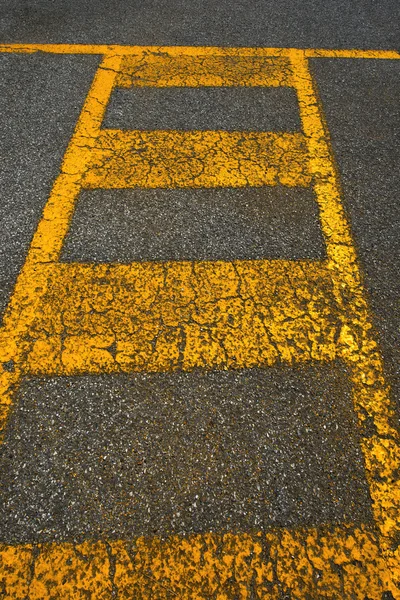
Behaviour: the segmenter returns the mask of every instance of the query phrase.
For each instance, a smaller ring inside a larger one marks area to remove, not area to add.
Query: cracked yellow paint
[[[289,364],[333,360],[338,352],[337,339],[341,330],[340,312],[336,305],[329,268],[316,262],[264,261],[239,261],[231,263],[222,262],[138,263],[131,265],[90,265],[62,264],[40,267],[46,271],[47,289],[41,300],[41,309],[30,329],[33,346],[26,364],[27,374],[70,374],[87,372],[188,370],[198,367],[235,368],[270,365],[280,362]]]
[[[302,134],[286,134],[246,132],[206,131],[137,131],[103,130],[99,135],[92,150],[90,165],[83,178],[83,186],[87,188],[181,188],[185,187],[202,188],[277,185],[309,187],[311,183],[305,139]]]
[[[278,598],[288,593],[293,598],[368,598],[380,600],[385,591],[400,599],[399,525],[400,521],[399,443],[381,357],[377,346],[348,221],[341,201],[340,189],[322,113],[307,62],[310,57],[398,59],[400,54],[390,51],[204,48],[149,48],[114,46],[2,45],[3,52],[73,52],[105,55],[89,92],[57,178],[18,279],[0,331],[0,419],[4,428],[17,386],[24,375],[48,375],[126,371],[208,368],[235,368],[339,359],[346,364],[352,386],[375,522],[374,528],[349,526],[290,531],[282,529],[258,534],[207,534],[185,538],[86,542],[80,545],[62,544],[3,546],[0,552],[0,590],[5,598],[113,598],[118,592],[120,598]],[[323,261],[266,261],[135,263],[128,265],[60,264],[59,257],[80,190],[86,187],[152,187],[274,185],[312,186],[318,206],[328,257]],[[292,85],[298,96],[302,126],[302,134],[202,132],[125,132],[100,128],[114,85]]]
[[[391,585],[374,532],[366,527],[343,526],[295,530],[272,530],[264,534],[214,534],[192,535],[188,537],[174,536],[163,540],[157,537],[118,541],[109,540],[96,542],[24,545],[18,547],[0,546],[0,586],[3,590],[5,600],[27,597],[31,600],[49,600],[53,598],[71,600],[90,598],[108,600],[117,597],[121,600],[174,598],[207,600],[211,598],[226,599],[279,599],[288,595],[293,598],[321,598],[341,600],[347,598],[360,600],[381,598],[384,591],[390,591]],[[19,587],[16,583],[22,574],[25,584]]]
[[[209,86],[275,86],[290,85],[291,68],[287,58],[279,57],[235,55],[196,54],[195,56],[188,54],[172,55],[168,52],[152,52],[145,51],[141,54],[125,56],[121,66],[121,70],[116,79],[117,87],[144,86],[167,87],[184,86],[188,87]]]
[[[13,53],[27,53],[42,52],[60,54],[93,54],[97,55],[116,54],[126,56],[135,55],[140,56],[144,53],[166,54],[173,56],[187,55],[192,56],[236,56],[245,57],[249,56],[256,57],[266,56],[271,57],[287,57],[293,52],[291,48],[242,47],[238,48],[225,47],[202,46],[134,46],[95,44],[91,45],[79,44],[0,44],[0,52]],[[366,59],[379,59],[383,60],[400,58],[400,51],[394,50],[326,49],[305,48],[301,50],[306,58],[343,58]]]

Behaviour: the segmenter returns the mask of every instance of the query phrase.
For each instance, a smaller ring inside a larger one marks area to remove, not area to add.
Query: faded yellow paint
[[[252,56],[285,57],[289,56],[293,49],[289,48],[246,47],[240,48],[203,46],[140,46],[108,45],[94,44],[90,45],[80,44],[1,44],[0,52],[13,53],[28,53],[41,52],[61,54],[90,54],[105,55],[118,54],[126,56],[133,55],[141,55],[145,53],[165,54],[175,56],[187,55],[192,56]],[[367,59],[379,59],[384,60],[400,58],[400,52],[396,50],[376,50],[344,49],[307,48],[299,50],[308,58],[344,58]]]
[[[165,87],[185,86],[189,87],[208,86],[283,86],[290,85],[291,70],[287,57],[265,56],[234,54],[217,56],[213,54],[208,54],[201,55],[201,51],[195,55],[187,54],[177,54],[149,51],[144,50],[141,54],[125,56],[121,65],[121,71],[116,80],[116,85],[120,87],[140,86]]]
[[[340,359],[346,364],[352,384],[377,534],[365,528],[348,528],[278,531],[255,535],[211,534],[181,538],[87,543],[77,546],[58,544],[1,548],[3,587],[9,597],[110,598],[118,591],[120,597],[183,598],[248,598],[251,585],[257,598],[274,598],[289,592],[293,598],[379,598],[385,590],[400,598],[400,563],[396,542],[400,524],[399,444],[381,358],[375,338],[350,229],[341,200],[340,188],[321,108],[306,61],[311,57],[399,59],[398,52],[275,49],[151,48],[112,46],[0,46],[0,51],[101,53],[105,55],[97,72],[8,307],[0,335],[0,417],[4,426],[21,376],[131,371],[268,366],[279,362],[293,364]],[[262,261],[145,263],[126,265],[60,264],[58,259],[80,190],[86,187],[152,187],[274,185],[313,186],[328,254],[325,261]],[[203,132],[125,132],[100,127],[114,85],[167,85],[168,79],[175,85],[288,85],[297,91],[303,132],[298,134]]]
[[[390,575],[387,571],[374,532],[366,527],[347,526],[315,529],[285,530],[272,530],[262,534],[215,534],[193,535],[186,538],[175,536],[162,540],[157,537],[118,541],[87,542],[76,545],[69,543],[10,546],[0,546],[0,584],[4,592],[3,600],[26,599],[32,600],[79,600],[89,598],[106,600],[117,597],[121,600],[136,598],[164,599],[168,598],[195,599],[278,599],[286,595],[296,599],[309,598],[381,600],[383,592],[391,590]]]
[[[305,139],[302,134],[287,134],[210,131],[187,132],[183,131],[133,131],[105,130],[98,136],[91,154],[91,163],[83,178],[82,185],[87,188],[170,188],[187,187],[198,188],[278,185],[309,187],[312,180],[309,172]]]
[[[198,367],[213,368],[239,368],[274,364],[281,362],[290,364],[333,360],[337,352],[336,340],[341,330],[340,312],[336,305],[329,269],[317,262],[263,261],[237,261],[233,263],[220,262],[142,263],[127,265],[77,265],[62,264],[40,267],[46,271],[47,289],[41,300],[41,309],[30,329],[33,345],[26,367],[28,373],[52,375],[97,372],[183,369],[188,370]]]
[[[338,179],[328,145],[328,135],[324,124],[306,59],[302,52],[292,51],[293,76],[298,94],[303,130],[309,142],[310,169],[315,179],[314,189],[319,203],[321,223],[327,246],[328,261],[337,302],[342,306],[342,327],[338,350],[341,357],[351,367],[352,373],[354,406],[358,414],[361,432],[365,423],[372,422],[377,435],[370,438],[367,432],[361,442],[367,469],[367,474],[376,522],[381,534],[380,542],[393,568],[393,579],[400,585],[400,566],[395,551],[400,521],[400,453],[399,434],[392,424],[395,420],[387,386],[385,382],[382,361],[373,333],[371,320],[362,283],[350,230],[341,201]],[[377,455],[383,455],[388,459],[384,462],[375,459]],[[391,452],[387,452],[387,439],[389,435]],[[373,463],[376,469],[370,468]]]
[[[0,589],[3,599],[24,600],[28,597],[29,589],[29,584],[31,576],[31,567],[33,556],[31,545],[8,546],[0,545]]]
[[[305,49],[304,54],[306,58],[335,58],[354,59],[395,60],[400,58],[400,53],[396,50],[368,50],[346,49]]]

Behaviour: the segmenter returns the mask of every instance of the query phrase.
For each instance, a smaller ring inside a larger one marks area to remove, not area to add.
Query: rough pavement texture
[[[111,98],[103,124],[105,128],[150,130],[159,129],[188,130],[274,131],[301,131],[297,98],[294,89],[286,87],[230,87],[176,88],[132,87],[128,89],[116,89]]]
[[[313,60],[312,64],[323,104],[343,189],[343,200],[348,212],[365,277],[365,282],[372,308],[375,325],[384,354],[385,364],[393,390],[392,395],[400,410],[400,204],[398,199],[400,182],[399,166],[400,160],[400,61],[352,61]]]
[[[85,543],[81,545],[6,546],[0,548],[1,589],[12,598],[49,599],[57,589],[67,598],[91,595],[95,598],[154,598],[198,596],[209,599],[219,594],[247,598],[267,595],[272,598],[319,598],[392,600],[376,540],[373,528],[344,526],[292,531],[273,530],[260,536],[207,534],[186,538],[179,537],[115,542]],[[397,48],[399,4],[394,0],[383,3],[331,1],[281,2],[247,2],[113,2],[4,1],[0,18],[0,36],[3,42],[68,42],[245,45],[348,48]],[[342,180],[344,194],[360,256],[391,383],[395,385],[398,372],[398,323],[396,248],[398,221],[396,160],[394,152],[398,99],[391,68],[382,62],[368,65],[362,61],[335,63],[320,60],[314,65]],[[25,68],[22,79],[32,82],[40,104],[32,114],[33,102],[24,100],[23,85],[5,85],[3,97],[12,109],[4,112],[6,131],[17,107],[14,90],[22,101],[21,131],[36,121],[47,135],[6,136],[7,184],[11,190],[16,180],[24,201],[10,204],[17,229],[5,220],[5,284],[0,287],[6,301],[65,147],[73,127],[74,118],[59,117],[67,94],[60,79],[53,92],[46,89],[47,75]],[[97,265],[90,275],[90,285],[76,296],[79,285],[88,279],[78,270],[71,273],[77,284],[63,277],[48,295],[60,299],[60,308],[67,306],[72,315],[85,315],[77,327],[84,343],[75,345],[85,371],[86,328],[92,334],[110,314],[110,298],[100,294],[96,312],[87,301],[93,285],[100,291],[103,265]],[[372,422],[366,418],[363,444],[369,448],[368,454],[371,494],[382,493],[382,505],[389,530],[392,504],[386,505],[385,486],[392,483],[395,446],[383,434],[377,446]],[[40,351],[35,364],[45,369],[69,346],[64,327],[71,333],[72,320],[61,327],[55,314],[41,313],[38,323]],[[77,115],[97,59],[54,57],[54,61],[81,61],[94,67],[81,80],[69,66],[62,79],[76,100]],[[101,370],[118,357],[113,340],[97,339],[93,352]],[[278,356],[310,355],[311,347],[318,346],[318,319],[311,340],[279,349]],[[327,334],[336,340],[339,331],[332,325],[329,311],[319,316]],[[124,368],[130,369],[137,349],[123,346]],[[131,282],[126,280],[117,297],[123,315],[124,293],[133,294]],[[305,298],[281,298],[285,310],[297,308]],[[163,366],[165,358],[157,345],[149,343],[147,361],[157,349],[157,359]],[[173,338],[176,365],[182,364],[181,341]],[[13,151],[24,152],[26,146],[28,159],[20,170]],[[230,330],[231,322],[222,323],[237,351],[240,341]],[[41,121],[42,109],[55,98],[57,107]],[[351,330],[342,328],[341,343],[352,343]],[[182,283],[175,277],[166,289],[175,294]],[[65,124],[58,151],[50,144]],[[126,331],[124,322],[113,313],[118,334]],[[308,310],[315,309],[313,294],[306,289]],[[43,157],[31,171],[30,154]],[[166,335],[156,338],[164,348],[170,348]],[[351,506],[356,500],[356,490],[348,488]],[[65,368],[77,369],[71,354]],[[372,401],[373,408],[382,406],[379,394]],[[270,359],[276,349],[266,339]],[[83,393],[77,401],[81,407],[86,398]],[[40,192],[30,193],[32,181]],[[109,276],[122,275],[121,266]],[[101,316],[102,300],[108,313]],[[321,350],[331,357],[329,345]],[[272,280],[266,293],[274,293]],[[286,319],[289,333],[293,321]],[[49,325],[55,339],[48,337]],[[301,279],[300,265],[295,275]],[[209,338],[203,346],[210,348]],[[79,79],[78,91],[73,85]]]
[[[62,260],[81,262],[115,262],[183,260],[228,260],[278,258],[288,259],[325,258],[325,248],[318,217],[318,208],[311,190],[277,187],[269,188],[259,188],[204,190],[100,190],[82,193],[78,201],[72,224],[63,247]]]
[[[1,230],[0,255],[0,314],[4,310],[18,273],[23,264],[30,241],[60,166],[65,150],[74,128],[99,59],[92,56],[8,55],[0,54],[0,115],[1,127],[0,144],[1,154],[0,177],[2,187],[0,209]]]
[[[171,45],[209,45],[287,47],[366,48],[397,48],[399,43],[398,28],[400,6],[397,0],[389,0],[379,3],[374,0],[356,0],[352,2],[345,0],[305,0],[299,4],[298,0],[282,0],[274,2],[264,0],[238,1],[190,0],[181,1],[151,0],[144,2],[106,0],[100,3],[96,0],[72,0],[67,3],[63,0],[5,0],[2,4],[0,36],[4,42],[69,43],[103,43]]]
[[[250,532],[272,526],[310,526],[337,522],[366,523],[370,520],[369,497],[349,389],[348,375],[339,365],[299,369],[277,368],[222,372],[196,372],[181,374],[147,374],[27,380],[21,388],[17,405],[1,450],[0,472],[2,540],[23,543],[35,541],[78,540],[101,537],[126,539],[134,536],[203,533],[210,531]]]

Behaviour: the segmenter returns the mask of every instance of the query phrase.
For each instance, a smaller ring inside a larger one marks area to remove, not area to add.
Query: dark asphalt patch
[[[365,282],[373,311],[374,322],[378,333],[392,390],[392,398],[397,401],[400,415],[400,205],[399,200],[400,178],[400,62],[384,60],[324,60],[311,60],[316,77],[338,167],[343,190],[343,201],[348,213],[365,278]]]
[[[116,89],[111,98],[103,126],[108,128],[150,130],[159,129],[192,130],[263,131],[300,131],[301,127],[297,97],[294,89],[286,87],[249,87],[149,88]]]
[[[369,498],[350,394],[347,374],[338,364],[304,369],[277,368],[236,371],[93,376],[26,380],[22,386],[1,452],[0,471],[2,498],[0,517],[2,541],[15,542],[76,539],[106,536],[125,539],[138,535],[263,529],[271,525],[292,526],[342,522],[361,523],[371,519]]]
[[[250,46],[282,47],[371,48],[389,49],[399,47],[399,31],[400,5],[398,0],[387,0],[380,2],[373,0],[304,0],[300,3],[296,0],[254,0],[250,1],[214,0],[177,0],[171,1],[149,0],[142,2],[127,0],[68,0],[3,0],[0,23],[0,37],[3,42],[69,43],[183,45]]]
[[[325,246],[320,226],[317,204],[310,189],[273,187],[238,189],[205,189],[107,190],[85,191],[80,195],[62,253],[62,260],[82,262],[123,262],[157,260],[229,260],[275,258],[288,259],[320,259],[325,257]]]
[[[0,212],[1,231],[0,246],[0,316],[6,306],[18,273],[23,265],[28,248],[53,182],[59,170],[65,150],[71,136],[99,60],[96,56],[57,56],[38,54],[30,55],[0,54],[0,153],[1,157],[0,166],[1,193]]]

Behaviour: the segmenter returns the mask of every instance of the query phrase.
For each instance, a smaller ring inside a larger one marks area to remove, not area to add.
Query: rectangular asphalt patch
[[[113,262],[187,260],[230,260],[274,258],[289,259],[320,259],[325,257],[325,245],[320,227],[318,207],[311,189],[272,187],[235,189],[228,188],[214,189],[162,189],[148,190],[138,189],[85,191],[81,193],[63,249],[62,260],[84,262]]]
[[[102,127],[122,129],[153,130],[161,129],[188,130],[264,131],[300,131],[301,127],[297,97],[294,89],[287,87],[184,87],[162,88],[149,87],[137,88],[117,89],[113,92]]]
[[[160,373],[27,379],[22,385],[1,451],[0,466],[1,475],[0,542],[14,543],[106,537],[127,539],[142,534],[146,535],[216,531],[243,531],[262,530],[270,526],[308,526],[329,523],[365,523],[371,521],[370,503],[346,371],[338,364],[317,367],[256,369],[225,372]]]

